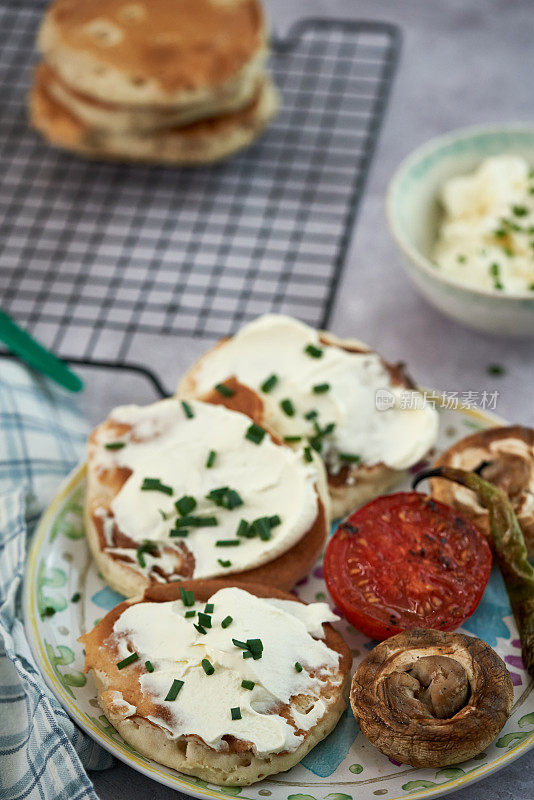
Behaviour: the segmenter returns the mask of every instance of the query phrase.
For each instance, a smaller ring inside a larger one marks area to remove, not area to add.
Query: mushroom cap
[[[503,661],[488,644],[475,637],[432,630],[418,629],[404,632],[384,641],[372,650],[359,666],[353,678],[350,699],[352,709],[364,735],[385,755],[412,766],[437,768],[465,761],[480,753],[493,741],[508,719],[513,704],[513,688],[509,674]],[[439,714],[452,712],[452,716],[439,719]],[[448,690],[449,702],[445,696]]]

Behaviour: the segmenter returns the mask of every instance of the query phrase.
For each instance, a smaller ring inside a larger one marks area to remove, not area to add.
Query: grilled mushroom
[[[517,425],[481,431],[466,437],[453,445],[436,462],[435,467],[449,466],[469,471],[479,468],[481,477],[500,488],[510,499],[524,536],[526,546],[530,557],[534,557],[534,429]],[[431,480],[432,494],[436,499],[471,517],[475,523],[484,533],[489,534],[489,518],[487,510],[481,506],[473,492],[464,487],[438,480]]]
[[[359,666],[353,678],[351,690],[351,707],[365,736],[385,755],[412,766],[437,768],[464,761],[478,754],[492,742],[504,725],[510,713],[513,700],[513,688],[506,666],[492,648],[480,639],[461,634],[419,629],[404,632],[384,641],[372,650]]]

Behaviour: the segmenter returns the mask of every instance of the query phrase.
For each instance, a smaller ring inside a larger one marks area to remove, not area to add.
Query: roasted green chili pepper
[[[522,644],[522,654],[526,669],[534,677],[534,569],[528,561],[523,534],[510,501],[503,491],[481,478],[479,474],[450,467],[442,467],[422,471],[413,480],[413,489],[426,478],[442,478],[461,484],[474,492],[480,502],[489,512],[490,532],[494,553],[502,573]]]

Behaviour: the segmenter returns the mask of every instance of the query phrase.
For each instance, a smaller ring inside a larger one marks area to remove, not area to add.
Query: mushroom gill
[[[441,719],[451,718],[467,703],[470,692],[469,682],[465,669],[456,660],[446,656],[433,655],[420,658],[408,670],[390,673],[384,680],[386,695],[391,706],[402,706],[403,711],[414,716]]]

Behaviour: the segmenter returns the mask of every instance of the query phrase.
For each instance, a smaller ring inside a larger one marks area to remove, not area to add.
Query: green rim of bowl
[[[413,262],[424,272],[443,284],[474,296],[491,298],[504,302],[528,301],[534,303],[534,297],[523,293],[511,293],[501,294],[493,290],[468,286],[438,272],[432,262],[414,246],[405,234],[395,214],[395,199],[403,182],[411,171],[415,169],[420,163],[431,158],[446,148],[453,148],[466,142],[479,138],[482,144],[485,139],[501,136],[504,140],[516,136],[520,138],[530,137],[534,151],[534,126],[527,123],[514,123],[505,128],[494,125],[478,125],[454,130],[446,134],[433,138],[414,150],[402,160],[389,181],[386,193],[386,216],[390,230],[395,241],[402,253]],[[509,145],[503,140],[503,148]],[[481,159],[485,156],[481,151]]]

